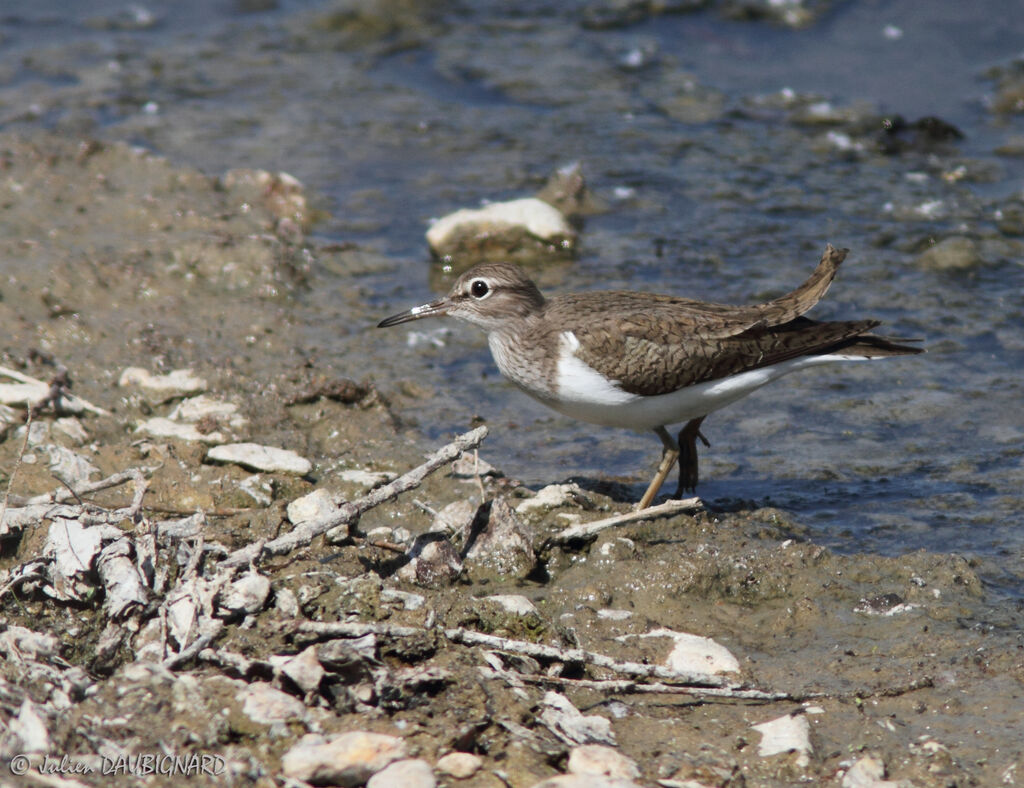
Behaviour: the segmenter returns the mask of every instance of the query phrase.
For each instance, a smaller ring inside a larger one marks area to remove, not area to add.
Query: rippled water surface
[[[922,338],[929,355],[813,372],[786,380],[707,420],[701,494],[716,506],[775,505],[809,527],[815,539],[844,550],[896,553],[921,548],[978,553],[993,567],[988,576],[1017,595],[1024,544],[1024,383],[1024,206],[1024,120],[991,68],[1012,74],[1024,35],[1024,16],[1013,2],[863,2],[837,5],[804,30],[764,21],[732,21],[715,9],[594,28],[595,4],[402,5],[343,24],[330,3],[75,3],[14,1],[3,6],[0,129],[27,132],[37,128],[125,139],[215,174],[240,165],[287,170],[321,197],[323,240],[357,243],[367,256],[361,273],[320,271],[295,316],[307,324],[309,346],[352,378],[372,375],[385,392],[413,382],[430,397],[402,399],[406,416],[431,438],[464,428],[475,415],[494,426],[484,456],[508,473],[538,484],[570,477],[626,479],[639,495],[661,449],[656,437],[578,424],[546,411],[500,380],[478,331],[438,322],[376,332],[371,320],[428,299],[445,278],[433,271],[422,235],[430,219],[466,205],[534,193],[555,168],[576,160],[606,211],[585,218],[578,261],[539,269],[536,278],[550,291],[629,287],[739,303],[771,298],[798,284],[812,269],[827,241],[853,250],[833,288],[811,315],[820,318],[879,317],[890,334]],[[933,115],[960,129],[964,139],[921,142],[909,131],[895,143],[880,131],[899,114],[910,122]],[[975,258],[942,271],[923,253],[951,235],[969,239]],[[354,287],[369,302],[366,314],[350,315],[333,295]]]

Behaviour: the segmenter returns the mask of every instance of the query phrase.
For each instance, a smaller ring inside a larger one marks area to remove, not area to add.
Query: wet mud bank
[[[691,505],[572,538],[565,530],[630,511],[629,488],[603,480],[529,487],[494,470],[484,429],[429,441],[407,416],[432,396],[417,380],[374,382],[365,336],[381,313],[366,282],[397,263],[365,247],[312,240],[310,196],[289,176],[251,170],[210,177],[124,145],[66,137],[0,137],[0,249],[11,273],[0,286],[4,382],[4,408],[0,707],[7,728],[0,739],[5,767],[29,753],[29,780],[49,758],[70,757],[81,785],[109,784],[103,767],[137,754],[217,757],[190,775],[190,784],[278,784],[524,786],[547,785],[992,785],[1014,780],[1021,758],[1022,612],[985,582],[986,564],[953,553],[841,554],[815,543],[806,527],[781,509]],[[327,285],[339,320],[329,356],[309,335]],[[157,772],[146,784],[181,784],[179,777]]]

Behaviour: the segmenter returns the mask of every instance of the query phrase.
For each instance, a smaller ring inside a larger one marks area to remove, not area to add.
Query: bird
[[[706,302],[674,295],[627,291],[593,291],[545,296],[520,266],[507,262],[482,262],[459,275],[445,296],[379,321],[380,328],[445,314],[484,329],[493,359],[503,375],[525,393],[561,414],[593,424],[656,433],[663,445],[662,456],[654,476],[636,507],[639,511],[650,506],[676,461],[680,467],[676,496],[695,490],[699,480],[697,441],[710,446],[701,429],[707,415],[733,403],[785,375],[811,366],[922,353],[922,348],[901,343],[918,341],[872,334],[879,320],[814,321],[804,316],[825,295],[848,251],[828,245],[812,274],[792,292],[764,303],[746,306]],[[675,439],[666,427],[684,424]]]

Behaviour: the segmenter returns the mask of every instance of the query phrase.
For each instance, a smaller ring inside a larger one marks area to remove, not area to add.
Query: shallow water
[[[627,479],[638,496],[661,448],[654,437],[581,425],[548,412],[501,381],[476,330],[436,323],[410,327],[445,344],[409,343],[407,330],[375,331],[372,319],[431,298],[431,268],[422,234],[430,218],[484,200],[530,194],[556,166],[579,159],[591,187],[609,209],[586,219],[578,262],[537,271],[546,290],[632,287],[740,303],[770,298],[799,283],[814,266],[827,240],[853,249],[835,285],[813,317],[879,316],[891,334],[923,338],[929,355],[793,376],[707,420],[701,494],[715,506],[775,505],[809,527],[814,539],[842,550],[896,554],[921,548],[980,554],[989,564],[988,578],[1017,596],[1024,545],[1023,415],[1024,279],[1019,233],[1000,229],[996,213],[1020,206],[1024,157],[996,154],[995,148],[1024,131],[1024,116],[993,114],[987,67],[1009,64],[1024,39],[1024,19],[1010,2],[920,4],[909,1],[837,5],[809,29],[796,31],[766,22],[730,22],[713,10],[597,31],[580,25],[585,6],[530,4],[510,16],[498,2],[435,11],[429,3],[384,25],[343,33],[318,26],[327,4],[280,2],[269,10],[245,13],[243,4],[149,3],[150,18],[112,2],[4,4],[0,129],[28,132],[38,128],[125,139],[215,174],[239,165],[287,170],[321,195],[329,215],[318,229],[327,241],[356,241],[369,252],[361,277],[321,269],[293,312],[320,358],[353,378],[371,374],[385,392],[412,380],[431,395],[402,401],[405,412],[432,439],[483,417],[494,427],[484,456],[532,485],[571,477]],[[887,156],[872,148],[880,119],[898,113],[910,120],[933,114],[959,127],[966,139]],[[934,271],[918,261],[930,241],[956,234],[977,239],[982,262],[956,271]],[[779,93],[785,89],[827,100],[843,116],[830,123],[800,118],[800,101]],[[371,307],[354,318],[339,290],[359,292]]]

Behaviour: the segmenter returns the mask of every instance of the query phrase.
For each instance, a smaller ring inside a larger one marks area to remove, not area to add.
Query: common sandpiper
[[[869,332],[881,323],[872,319],[819,322],[802,316],[823,297],[848,251],[828,245],[816,269],[803,284],[789,294],[759,305],[739,306],[703,302],[678,296],[626,291],[583,292],[546,298],[519,266],[505,262],[482,263],[459,275],[446,296],[380,321],[379,328],[438,315],[451,315],[486,330],[490,350],[501,373],[533,398],[565,415],[595,424],[656,432],[664,447],[660,464],[637,508],[648,508],[678,458],[679,480],[676,496],[698,485],[697,439],[709,446],[700,429],[706,416],[790,372],[822,364],[922,353],[921,349]],[[675,440],[665,427],[686,422]]]

